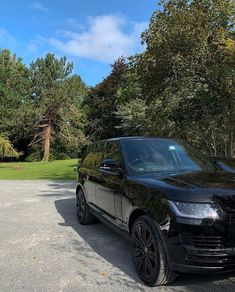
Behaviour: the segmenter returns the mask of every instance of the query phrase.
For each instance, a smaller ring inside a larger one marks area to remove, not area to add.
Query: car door
[[[101,162],[102,156],[103,147],[104,143],[98,142],[100,143],[95,143],[89,146],[81,167],[80,170],[81,175],[82,173],[83,181],[83,189],[84,189],[87,202],[95,205],[96,203],[96,186],[98,173],[97,170]]]
[[[99,168],[99,175],[96,187],[96,203],[99,209],[103,210],[105,214],[111,218],[111,219],[115,220],[121,224],[122,220],[121,199],[120,195],[122,191],[123,183],[123,179],[121,175],[116,172],[109,171]],[[103,161],[107,160],[111,160],[116,161],[121,169],[121,158],[119,146],[118,142],[114,141],[107,141],[105,147],[103,157]]]

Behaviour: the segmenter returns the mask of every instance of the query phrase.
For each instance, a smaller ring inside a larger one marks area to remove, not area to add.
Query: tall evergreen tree
[[[83,144],[85,139],[82,130],[81,116],[79,104],[81,97],[85,90],[85,86],[79,77],[68,78],[72,71],[73,65],[67,61],[65,57],[58,59],[52,54],[49,53],[43,58],[38,59],[30,65],[30,74],[33,86],[32,97],[34,107],[36,114],[34,127],[35,133],[34,138],[31,144],[41,145],[43,152],[43,160],[48,162],[50,155],[50,151],[51,147],[55,141],[55,139],[66,140],[66,142],[78,146]]]

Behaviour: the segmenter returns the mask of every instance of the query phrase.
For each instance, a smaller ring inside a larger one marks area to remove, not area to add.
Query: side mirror
[[[111,159],[107,159],[102,161],[100,169],[105,171],[109,171],[113,172],[120,173],[120,169],[119,164],[116,160]]]

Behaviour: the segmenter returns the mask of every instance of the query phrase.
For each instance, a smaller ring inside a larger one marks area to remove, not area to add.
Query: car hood
[[[215,199],[215,197],[220,196],[235,196],[235,174],[230,173],[222,171],[216,171],[214,172],[188,172],[169,174],[149,174],[138,177],[138,181],[140,181],[146,185],[154,192],[154,190],[159,190],[163,193],[167,193],[167,197],[172,200],[204,202],[205,201],[211,201]]]
[[[235,174],[233,174],[221,171],[217,171],[219,172],[193,172],[175,175],[164,178],[161,180],[173,186],[184,188],[200,188],[213,189],[234,190],[235,192]]]

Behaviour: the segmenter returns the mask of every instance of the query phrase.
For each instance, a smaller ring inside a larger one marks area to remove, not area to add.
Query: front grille
[[[181,244],[184,251],[185,259],[188,262],[193,265],[216,267],[224,269],[231,269],[235,268],[235,195],[233,196],[214,196],[213,201],[213,205],[216,206],[220,215],[220,219],[213,222],[208,222],[204,221],[200,226],[182,225],[180,231]]]
[[[203,265],[204,264],[215,266],[219,266],[223,265],[229,268],[235,265],[235,251],[233,247],[227,248],[225,246],[225,242],[223,236],[216,236],[200,234],[192,234],[189,232],[182,232],[180,236],[181,236],[181,240],[185,253],[185,259],[191,262]]]
[[[181,236],[181,240],[183,245],[190,246],[201,249],[217,249],[224,248],[224,242],[223,237],[219,236],[215,236],[199,235],[193,235],[189,233],[182,233]]]

